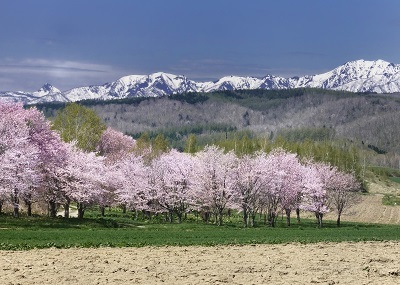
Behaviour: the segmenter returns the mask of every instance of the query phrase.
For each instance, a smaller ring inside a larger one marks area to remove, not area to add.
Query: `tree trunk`
[[[217,225],[219,226],[223,225],[223,209],[219,209],[217,215],[215,216],[218,216],[218,220]]]
[[[123,204],[122,207],[122,213],[125,214],[127,209],[126,204]]]
[[[182,219],[183,215],[180,211],[178,214],[177,212],[178,222],[179,224],[182,223]]]
[[[243,206],[243,221],[244,227],[248,227],[248,222],[249,224],[248,217],[247,207]]]
[[[19,218],[19,205],[18,203],[14,203],[14,208],[13,215],[15,218]]]
[[[0,214],[1,216],[2,212],[3,201],[0,201]]]
[[[139,213],[137,209],[135,209],[135,216],[134,220],[137,221],[138,219],[138,217]]]
[[[32,216],[32,202],[28,201],[25,202],[25,203],[27,207],[27,216],[30,217]]]
[[[78,209],[78,219],[83,219],[84,214],[85,210],[85,204],[83,203],[78,203],[77,207]]]
[[[300,223],[301,222],[300,219],[300,209],[298,208],[296,208],[296,210],[297,222]]]
[[[173,211],[171,210],[170,209],[168,214],[170,215],[168,215],[169,219],[169,222],[172,223],[173,223]]]
[[[271,227],[275,227],[275,222],[276,214],[274,212],[270,212],[269,214],[268,212],[268,222]]]
[[[13,203],[14,207],[13,215],[15,218],[19,218],[19,200],[17,196],[18,195],[14,195],[13,199]]]
[[[52,218],[56,218],[57,212],[57,206],[55,201],[49,201],[49,210],[48,208],[49,212],[49,216]]]
[[[286,215],[286,222],[288,227],[290,227],[291,223],[290,219],[291,215],[291,211],[290,209],[286,209],[285,211]]]
[[[255,225],[255,221],[256,215],[254,212],[251,216],[251,227],[254,227]]]
[[[147,218],[149,220],[151,220],[151,216],[149,211],[143,210],[142,209],[142,213],[146,219]]]
[[[223,216],[224,215],[220,214],[218,216],[218,226],[222,226],[223,224]]]
[[[210,212],[206,211],[201,211],[200,214],[201,219],[202,217],[203,222],[208,223],[210,220]]]
[[[104,217],[105,217],[105,206],[100,206],[101,216]]]
[[[318,226],[318,227],[322,228],[323,224],[322,222],[323,216],[323,214],[321,213],[316,213],[317,220]]]
[[[31,194],[27,194],[24,199],[24,202],[27,207],[27,216],[30,217],[32,216],[32,201],[31,196],[32,196]]]
[[[64,216],[65,218],[69,218],[70,216],[70,199],[68,198],[66,198],[66,203],[64,205]]]
[[[338,214],[337,221],[337,226],[340,227],[341,215],[342,214]]]

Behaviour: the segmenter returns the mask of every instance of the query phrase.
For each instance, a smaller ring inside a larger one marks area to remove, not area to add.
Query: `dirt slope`
[[[345,221],[363,222],[372,223],[395,224],[400,224],[400,205],[396,206],[386,206],[382,204],[382,199],[385,194],[400,195],[400,184],[386,181],[380,181],[376,179],[368,181],[369,188],[369,192],[367,195],[363,195],[360,203],[352,207],[342,216],[342,220]],[[336,220],[336,218],[334,213],[330,213],[324,218]]]

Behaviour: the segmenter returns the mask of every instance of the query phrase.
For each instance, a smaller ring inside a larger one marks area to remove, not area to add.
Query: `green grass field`
[[[390,177],[389,179],[394,182],[399,183],[400,183],[400,177]]]
[[[392,206],[396,206],[400,205],[400,196],[397,196],[389,194],[385,194],[383,198],[382,199],[382,204],[385,205]]]
[[[239,220],[231,221],[220,227],[198,221],[193,221],[177,224],[142,222],[136,222],[127,217],[108,217],[104,218],[92,217],[81,220],[60,218],[52,219],[41,217],[30,218],[26,217],[15,219],[9,216],[0,216],[0,250],[27,250],[35,248],[44,248],[55,247],[59,248],[80,247],[130,247],[153,246],[187,246],[204,245],[202,246],[253,244],[271,244],[297,242],[302,243],[324,242],[400,240],[400,225],[389,225],[350,223],[345,223],[338,229],[334,221],[325,221],[324,228],[317,228],[314,220],[303,220],[300,225],[293,221],[293,225],[289,228],[285,226],[284,221],[279,220],[276,228],[271,228],[261,224],[254,228],[243,228]]]

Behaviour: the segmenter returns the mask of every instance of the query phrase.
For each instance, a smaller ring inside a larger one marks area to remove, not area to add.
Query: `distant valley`
[[[399,164],[400,142],[400,93],[388,94],[357,94],[349,92],[310,88],[286,90],[249,90],[217,91],[210,93],[198,93],[179,94],[158,98],[131,98],[105,101],[89,100],[81,103],[95,110],[107,125],[135,137],[144,132],[155,133],[163,133],[178,148],[182,148],[188,133],[195,133],[200,143],[211,143],[239,132],[248,132],[248,134],[273,139],[282,134],[289,139],[334,140],[342,140],[345,148],[346,142],[376,154],[374,164],[392,165],[397,168]],[[53,117],[57,109],[64,107],[64,103],[49,103],[36,105],[49,117]]]

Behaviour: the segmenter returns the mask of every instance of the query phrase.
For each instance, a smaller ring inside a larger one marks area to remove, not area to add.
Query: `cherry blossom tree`
[[[340,172],[337,168],[333,168],[334,175],[331,176],[331,180],[327,189],[329,197],[331,207],[336,211],[337,215],[337,226],[340,226],[341,216],[344,211],[348,208],[360,201],[360,197],[359,192],[361,191],[361,187],[360,183],[356,180],[354,175],[350,173]]]
[[[1,191],[1,187],[0,190],[0,216],[2,213],[3,206],[5,202],[7,199],[7,197],[4,191]]]
[[[67,196],[73,201],[77,203],[78,211],[78,218],[82,218],[88,205],[97,204],[103,199],[104,195],[107,195],[107,190],[105,186],[107,182],[107,173],[106,175],[107,168],[104,166],[103,157],[99,156],[92,152],[89,153],[79,150],[75,146],[69,154],[69,160],[67,166],[69,180],[64,190]]]
[[[254,226],[256,213],[260,208],[261,204],[260,199],[260,195],[263,188],[262,178],[263,168],[263,162],[266,157],[264,153],[258,153],[254,155],[246,155],[238,159],[238,164],[234,171],[235,189],[238,193],[237,198],[237,202],[241,207],[243,214],[243,222],[245,227]]]
[[[19,174],[30,171],[30,179],[25,179],[19,178],[19,181],[24,181],[24,191],[18,191],[14,189],[13,202],[16,207],[14,209],[14,215],[18,215],[17,205],[19,205],[19,199],[23,200],[27,207],[27,214],[31,216],[31,206],[34,201],[44,197],[45,199],[49,196],[47,192],[50,188],[51,181],[58,178],[58,168],[63,166],[66,158],[66,148],[64,144],[57,133],[51,130],[49,122],[45,119],[44,115],[35,108],[25,109],[19,104],[2,104],[1,110],[2,134],[1,138],[3,147],[2,149],[12,150],[19,149],[20,151],[18,155],[10,160],[14,166],[19,168],[14,169],[14,174]],[[32,183],[34,175],[36,183]],[[34,161],[30,160],[27,156],[32,157]],[[33,162],[36,167],[32,167]],[[19,158],[20,162],[16,163]],[[7,154],[3,158],[7,158]],[[3,166],[7,165],[3,162]]]
[[[308,173],[315,172],[308,177],[308,181],[312,181],[308,185],[308,189],[307,193],[309,198],[312,197],[312,203],[308,204],[308,209],[314,212],[318,220],[319,225],[322,226],[322,218],[324,213],[328,211],[328,207],[334,209],[337,213],[337,225],[340,226],[340,219],[343,212],[345,210],[352,205],[358,202],[360,197],[358,194],[361,188],[360,184],[355,178],[353,174],[343,172],[338,170],[338,168],[328,164],[316,163],[309,168]],[[321,184],[317,186],[318,182],[318,178]],[[315,186],[310,188],[310,184]],[[313,192],[309,190],[313,188]],[[313,180],[315,182],[311,184]]]
[[[287,225],[290,225],[290,219],[291,211],[297,208],[300,199],[301,193],[302,167],[295,154],[289,153],[279,148],[270,152],[262,162],[262,180],[263,188],[261,194],[261,201],[266,212],[268,223],[274,228],[279,206],[285,211],[287,218]]]
[[[31,187],[40,183],[40,176],[38,175],[36,170],[37,166],[37,150],[34,146],[27,144],[15,146],[6,150],[3,155],[0,156],[0,176],[1,192],[5,195],[9,196],[14,208],[14,216],[19,217],[20,200],[26,195],[31,192],[32,188]]]
[[[124,159],[132,153],[136,143],[133,138],[113,129],[109,126],[103,133],[100,139],[99,143],[97,147],[98,154],[105,157],[104,163],[108,168],[109,166],[108,173],[113,173],[112,176],[118,176],[119,173],[114,172],[115,166],[119,161]],[[103,196],[103,201],[99,204],[102,216],[106,215],[105,214],[105,207],[111,205],[114,201],[115,192],[116,188],[111,186],[108,189],[109,195]],[[109,177],[109,182],[115,185],[113,177]],[[122,204],[124,212],[126,210],[126,204]]]
[[[63,203],[64,209],[64,217],[69,218],[71,200],[66,191],[67,188],[72,179],[70,174],[68,170],[68,164],[70,160],[69,156],[69,152],[67,152],[67,157],[63,164],[64,165],[60,167],[56,167],[45,173],[44,182],[39,189],[41,198],[48,204],[48,213],[50,217],[56,217],[59,205]],[[67,148],[68,150],[68,143]]]
[[[65,166],[67,159],[67,147],[66,143],[62,142],[60,136],[54,131],[51,128],[50,122],[44,117],[43,113],[34,108],[27,109],[27,122],[29,129],[29,139],[30,143],[36,146],[39,152],[38,160],[39,166],[37,171],[42,176],[42,183],[36,187],[31,187],[32,191],[24,195],[24,201],[27,207],[28,216],[31,216],[31,204],[38,198],[44,198],[49,205],[50,216],[55,217],[55,204],[60,201],[54,198],[60,196],[59,189],[54,186],[61,177],[60,172],[62,172]]]
[[[129,154],[124,159],[120,160],[114,165],[113,164],[111,174],[113,174],[112,181],[112,186],[115,190],[116,202],[127,206],[132,210],[136,210],[136,218],[137,216],[137,210],[149,210],[149,203],[151,202],[149,181],[150,177],[150,168],[146,165],[142,156],[137,156],[133,154]]]
[[[133,138],[113,129],[109,126],[103,133],[100,138],[99,145],[98,143],[97,150],[101,156],[105,156],[107,163],[114,163],[119,160],[125,157],[127,153],[131,152],[135,146],[135,141]]]
[[[14,209],[14,216],[19,218],[19,210],[20,200],[24,195],[29,193],[40,181],[40,177],[37,172],[39,151],[36,145],[30,143],[30,131],[28,123],[28,116],[29,112],[24,109],[21,104],[9,103],[0,103],[0,192],[0,197],[9,196]]]
[[[190,180],[193,169],[193,160],[191,156],[185,153],[181,153],[175,150],[170,151],[162,154],[153,160],[151,166],[151,177],[150,181],[152,189],[153,199],[158,207],[156,211],[159,209],[168,213],[170,222],[173,223],[173,214],[175,213],[178,218],[178,222],[181,223],[183,216],[194,203],[193,196],[190,185]]]
[[[305,210],[313,212],[316,216],[319,227],[323,227],[322,226],[323,215],[329,211],[329,198],[327,190],[331,181],[331,179],[334,174],[330,166],[322,163],[308,163],[305,167],[304,171],[303,186],[303,196],[301,204],[301,208]]]
[[[281,181],[280,190],[280,204],[282,209],[286,215],[286,220],[287,226],[290,226],[290,222],[291,214],[292,210],[298,209],[300,202],[302,194],[303,167],[295,154],[291,153],[277,151],[273,153],[270,162],[275,167],[279,169],[279,174],[277,174],[281,176],[280,183]]]
[[[222,225],[223,221],[223,213],[226,208],[237,208],[236,200],[237,202],[237,191],[235,191],[234,180],[234,169],[237,164],[237,159],[233,152],[229,152],[224,154],[223,150],[215,146],[208,146],[202,151],[197,153],[195,162],[193,178],[193,185],[197,202],[199,209],[204,210],[210,209],[214,213],[217,225]]]

